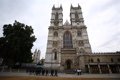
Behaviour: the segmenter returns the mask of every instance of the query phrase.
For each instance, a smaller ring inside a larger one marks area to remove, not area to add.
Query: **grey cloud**
[[[106,21],[102,22],[103,25],[111,25],[112,27],[116,27],[117,30],[118,26],[119,24],[120,26],[120,21],[119,20],[120,18],[120,14],[119,16],[117,12],[116,15],[115,13],[113,17],[110,17],[112,18]],[[111,27],[107,26],[105,27],[109,27],[109,28]]]
[[[1,31],[0,36],[2,36],[2,28],[4,24],[9,24],[10,23],[15,21],[13,20],[17,20],[21,17],[22,19],[22,17],[25,13],[27,9],[28,10],[29,9],[31,5],[29,3],[31,3],[31,1],[29,0],[29,2],[28,4],[27,0],[0,0],[0,33]]]
[[[32,5],[28,4],[29,3],[25,0],[11,0],[13,1],[9,0],[3,0],[1,1],[0,2],[0,11],[1,13],[0,14],[2,14],[6,16],[7,15],[14,15],[15,16],[19,14],[24,13],[24,11],[25,11]]]
[[[91,18],[94,16],[98,14],[100,14],[105,11],[109,9],[112,9],[110,14],[115,11],[116,12],[120,12],[120,0],[110,0],[106,2],[97,3],[97,0],[95,4],[93,4],[89,11],[89,15],[87,15]]]
[[[118,43],[119,46],[120,44],[120,32],[117,33],[111,36],[111,39],[110,39],[98,47],[102,47],[111,46],[111,44],[115,43],[114,42]],[[116,46],[117,48],[117,45]]]
[[[100,8],[102,9],[100,10],[105,10],[111,7],[115,7],[115,10],[118,11],[118,8],[120,10],[119,6],[120,8],[120,0],[111,0]]]

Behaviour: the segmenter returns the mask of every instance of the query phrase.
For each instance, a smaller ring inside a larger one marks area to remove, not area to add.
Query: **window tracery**
[[[70,32],[68,31],[67,30],[64,34],[63,39],[63,47],[66,48],[73,48],[72,41],[72,36]]]

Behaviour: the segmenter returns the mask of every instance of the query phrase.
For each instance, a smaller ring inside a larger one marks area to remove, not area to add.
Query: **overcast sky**
[[[63,10],[63,21],[69,20],[70,8],[71,3],[74,6],[78,6],[78,2],[82,8],[83,15],[85,22],[86,27],[87,25],[88,36],[89,34],[89,39],[92,49],[93,52],[111,52],[120,51],[120,0],[0,0],[0,37],[2,37],[3,29],[3,25],[6,24],[13,24],[15,20],[16,20],[27,25],[31,25],[33,27],[34,31],[34,35],[35,35],[37,39],[34,44],[34,48],[33,46],[32,51],[33,53],[35,49],[40,49],[41,51],[41,58],[45,56],[47,40],[48,32],[48,28],[50,25],[51,11],[52,5],[53,7],[54,3],[57,8],[60,4],[62,4]]]

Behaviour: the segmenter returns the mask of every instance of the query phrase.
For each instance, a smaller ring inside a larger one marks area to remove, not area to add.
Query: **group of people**
[[[33,74],[36,75],[49,76],[58,76],[58,70],[56,69],[51,69],[51,70],[40,68],[29,68],[28,70],[27,68],[27,73]],[[81,75],[82,71],[81,69],[77,69],[74,71],[78,74],[76,75]]]
[[[35,68],[29,68],[31,69],[27,69],[27,71],[28,73],[38,75],[47,76],[51,75],[49,76],[58,76],[58,70],[54,69],[49,70],[47,69],[39,68],[33,69]]]

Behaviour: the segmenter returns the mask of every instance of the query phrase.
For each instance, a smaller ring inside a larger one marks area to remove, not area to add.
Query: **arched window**
[[[91,57],[91,62],[94,62],[92,58]]]
[[[88,59],[88,62],[90,62],[90,59]]]
[[[117,61],[120,62],[120,58],[118,58]]]
[[[113,58],[111,58],[111,62],[113,62]]]
[[[100,60],[101,59],[97,58],[97,62],[100,62]]]
[[[54,52],[54,60],[57,60],[57,52]]]
[[[56,12],[55,16],[55,20],[59,19],[58,18],[58,12]]]
[[[82,36],[82,35],[81,31],[77,31],[77,36]]]
[[[79,20],[79,16],[76,10],[75,15],[75,21],[78,22]]]
[[[58,32],[55,31],[53,35],[55,36],[53,37],[58,37]]]
[[[70,32],[68,31],[67,30],[64,34],[63,39],[63,48],[73,48],[72,41],[72,36]]]
[[[75,13],[75,18],[78,19],[79,17],[77,11]]]
[[[54,25],[57,26],[58,26],[59,23],[58,18],[59,20],[59,15],[57,11],[55,15]]]

